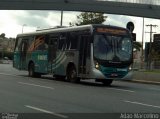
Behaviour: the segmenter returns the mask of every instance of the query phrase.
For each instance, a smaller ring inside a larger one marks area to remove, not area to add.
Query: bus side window
[[[91,35],[90,37],[87,33],[87,35],[80,35],[79,39],[80,41],[79,40],[80,47],[79,45],[79,50],[84,49],[85,52],[84,52],[87,58],[88,57],[89,59],[90,55],[90,50],[91,44],[90,46],[91,39]]]
[[[47,46],[48,48],[49,42],[49,35],[46,35],[45,38],[45,43]]]
[[[36,36],[35,43],[36,45],[35,46],[36,50],[43,50],[41,51],[46,50],[48,49],[48,47],[47,41],[45,35],[38,35],[40,36]]]
[[[49,50],[48,54],[48,58],[49,62],[52,62],[56,57],[57,43],[59,36],[59,34],[50,34],[48,36],[49,44],[49,48],[48,52]]]
[[[66,41],[67,37],[67,33],[61,33],[59,38],[58,41],[58,48],[59,50],[63,50],[67,49]]]
[[[48,50],[49,46],[49,37],[50,36],[46,35],[44,41],[44,50]]]
[[[75,32],[71,32],[69,35],[69,40],[67,41],[70,41],[70,49],[78,49],[77,45],[78,43],[78,34]]]
[[[50,41],[48,41],[50,46],[57,46],[58,45],[58,41],[59,35],[57,34],[51,34],[48,36],[48,40]]]
[[[22,39],[22,42],[21,51],[25,53],[27,52],[28,44],[28,39]]]

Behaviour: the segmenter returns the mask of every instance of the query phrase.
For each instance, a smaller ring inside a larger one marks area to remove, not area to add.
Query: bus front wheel
[[[113,81],[113,79],[108,79],[103,81],[102,80],[103,85],[108,86],[110,86]]]
[[[79,80],[81,79],[77,78],[77,74],[76,69],[74,66],[71,66],[67,68],[67,81],[69,81],[73,83],[77,83],[81,81]]]

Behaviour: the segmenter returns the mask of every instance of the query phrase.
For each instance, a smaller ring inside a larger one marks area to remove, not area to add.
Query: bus
[[[113,80],[131,79],[132,75],[131,68],[130,68],[133,61],[132,38],[130,31],[124,28],[114,26],[106,25],[93,24],[91,25],[87,25],[70,27],[50,29],[46,29],[33,32],[29,33],[18,34],[16,40],[14,52],[14,56],[13,67],[20,70],[24,70],[28,71],[28,75],[31,77],[40,77],[41,75],[52,74],[55,78],[59,78],[64,79],[71,82],[78,82],[82,79],[93,79],[97,82],[101,82],[105,85],[110,85]]]

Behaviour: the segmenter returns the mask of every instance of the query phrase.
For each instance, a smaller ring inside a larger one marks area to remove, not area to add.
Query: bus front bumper
[[[132,80],[133,78],[133,71],[129,71],[123,78],[115,77],[109,77],[109,78],[104,75],[101,71],[95,68],[94,67],[91,73],[91,78],[98,79],[108,79],[121,80]]]

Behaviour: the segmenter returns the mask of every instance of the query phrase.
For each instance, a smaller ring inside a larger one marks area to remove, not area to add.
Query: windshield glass
[[[101,60],[106,60],[115,62],[126,61],[130,60],[130,59],[132,55],[132,46],[131,39],[129,37],[125,36],[116,36],[104,34],[96,34],[98,35],[94,35],[94,57]]]

